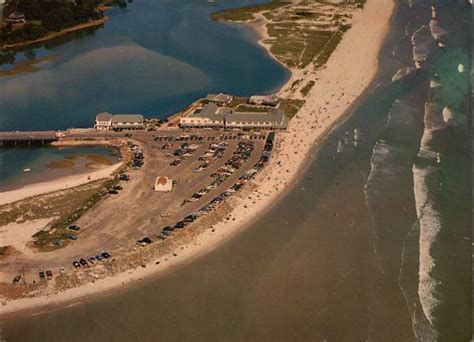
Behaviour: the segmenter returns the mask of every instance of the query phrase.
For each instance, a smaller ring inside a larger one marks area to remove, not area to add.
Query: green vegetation
[[[260,107],[244,105],[239,105],[239,106],[235,108],[236,112],[250,112],[261,113],[265,113],[269,111],[269,109],[264,107]]]
[[[59,218],[54,221],[48,230],[42,230],[35,234],[35,246],[43,250],[50,250],[54,248],[53,241],[62,240],[64,241],[61,247],[65,246],[69,240],[65,239],[64,235],[68,226],[79,219],[82,215],[99,201],[107,192],[107,190],[117,184],[119,180],[116,176],[115,178],[102,182],[97,182],[97,186],[93,188],[78,199],[74,198],[75,206],[70,206],[68,210],[63,213]]]
[[[303,105],[305,102],[304,100],[294,99],[282,99],[280,103],[279,108],[285,110],[285,113],[287,117],[292,118],[299,110]]]
[[[133,0],[99,0],[29,0],[21,1],[7,0],[4,6],[4,19],[16,11],[25,15],[26,23],[12,23],[5,20],[0,23],[0,39],[1,45],[11,45],[36,40],[56,32],[92,21],[96,21],[104,18],[103,11],[110,5],[116,5],[120,7],[125,7]],[[0,56],[0,65],[2,61],[2,56]]]
[[[315,67],[320,67],[324,65],[329,59],[329,58],[336,48],[342,39],[343,33],[339,31],[338,30],[331,38],[327,43],[325,47],[324,47],[314,62]]]
[[[350,20],[352,16],[353,7],[346,4],[332,4],[319,1],[311,2],[303,0],[296,2],[286,2],[274,0],[270,3],[220,11],[212,14],[213,20],[240,21],[248,21],[254,19],[254,13],[263,12],[263,16],[268,20],[267,27],[269,38],[264,41],[269,47],[272,54],[281,62],[291,68],[304,68],[312,63],[318,68],[327,61],[332,52],[340,41],[343,34],[350,26]],[[356,4],[361,6],[366,0],[358,0]]]
[[[315,81],[312,80],[308,82],[300,91],[303,95],[304,96],[306,96],[315,84]]]
[[[254,19],[254,13],[260,13],[258,12],[273,10],[289,4],[288,2],[277,0],[273,0],[267,4],[262,4],[249,6],[238,8],[225,10],[212,13],[211,16],[212,20],[217,21],[223,21],[221,20],[230,21],[248,21]]]
[[[247,97],[240,97],[234,96],[232,101],[230,102],[229,107],[234,108],[242,104],[244,104],[248,102],[249,98]]]
[[[34,243],[36,247],[46,251],[55,248],[52,243],[57,240],[63,241],[61,246],[65,246],[69,240],[65,239],[63,235],[66,231],[66,227],[83,215],[89,209],[94,205],[107,193],[107,189],[111,187],[117,183],[119,179],[115,178],[104,181],[97,181],[82,185],[71,189],[63,190],[47,194],[29,198],[0,207],[0,226],[15,222],[21,223],[32,220],[47,218],[56,218],[49,227],[36,233]]]

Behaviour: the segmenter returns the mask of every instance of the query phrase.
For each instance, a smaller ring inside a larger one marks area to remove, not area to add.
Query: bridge
[[[55,131],[15,131],[13,132],[0,132],[0,147],[28,146],[42,145],[46,145],[52,143],[58,139]]]

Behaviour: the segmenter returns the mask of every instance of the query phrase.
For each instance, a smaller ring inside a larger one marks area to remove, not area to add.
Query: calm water
[[[74,155],[100,155],[106,157],[114,164],[118,159],[118,151],[104,147],[96,146],[90,147],[70,147],[60,148],[48,147],[26,148],[14,148],[0,149],[0,191],[5,191],[14,188],[40,181],[44,181],[61,176],[87,171],[82,162],[76,163],[75,167],[71,169],[53,169],[47,166],[51,163],[65,160],[66,157]],[[26,173],[22,171],[27,168],[32,170]]]
[[[90,34],[79,33],[77,38],[63,44],[48,43],[46,47],[16,54],[18,62],[34,55],[38,58],[49,56],[58,56],[53,62],[40,64],[41,71],[8,78],[0,78],[0,130],[45,129],[61,129],[71,127],[92,127],[95,114],[101,111],[109,111],[115,113],[137,113],[156,116],[163,118],[183,108],[193,100],[210,92],[227,92],[238,95],[271,92],[283,84],[289,75],[278,63],[271,59],[255,41],[255,34],[247,29],[228,24],[216,23],[210,20],[210,13],[218,9],[262,2],[264,0],[229,0],[210,3],[205,0],[136,0],[125,9],[115,8],[105,13],[110,19],[105,26]]]
[[[4,338],[14,341],[264,341],[412,341],[416,340],[469,341],[471,334],[470,157],[465,121],[461,120],[433,131],[427,129],[437,122],[425,109],[424,102],[428,100],[441,104],[454,99],[452,87],[461,78],[451,66],[451,56],[457,62],[465,59],[434,48],[431,53],[441,58],[427,70],[414,73],[394,83],[390,78],[399,68],[413,65],[410,35],[429,19],[430,9],[423,1],[411,9],[401,0],[390,33],[381,55],[382,69],[370,88],[350,112],[351,116],[332,133],[309,166],[300,182],[272,210],[246,231],[214,251],[166,275],[142,281],[139,285],[119,292],[90,299],[76,306],[3,322]],[[438,99],[429,87],[433,70],[455,83],[443,83],[447,98]],[[467,19],[446,11],[443,19],[454,17],[458,23],[450,23],[450,30],[462,30]],[[449,43],[469,56],[467,46],[453,41]],[[461,104],[456,115],[467,117],[468,108]],[[436,162],[436,153],[440,153],[441,162]],[[463,93],[462,85],[454,94]]]

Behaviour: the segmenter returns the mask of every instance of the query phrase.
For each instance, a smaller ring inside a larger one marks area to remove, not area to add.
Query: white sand
[[[3,246],[12,246],[18,250],[23,250],[26,246],[27,243],[31,241],[31,236],[38,232],[40,230],[44,228],[53,218],[48,218],[44,219],[39,219],[27,221],[22,223],[12,222],[6,225],[0,227],[0,244]]]
[[[215,232],[208,230],[198,237],[194,244],[186,246],[184,250],[177,251],[177,257],[171,254],[161,258],[159,265],[149,265],[145,268],[140,268],[119,274],[113,277],[96,281],[95,283],[57,293],[51,292],[46,296],[12,301],[0,307],[0,314],[7,313],[50,304],[65,302],[96,293],[112,289],[152,274],[161,274],[179,264],[212,250],[246,227],[271,207],[288,187],[295,181],[309,159],[309,151],[316,141],[324,135],[345,112],[370,83],[377,71],[379,50],[388,30],[390,16],[394,7],[393,1],[368,0],[363,11],[356,13],[353,20],[353,26],[345,35],[324,69],[316,72],[310,70],[305,76],[303,71],[296,71],[281,93],[286,94],[293,80],[304,77],[306,82],[312,79],[317,81],[307,97],[307,101],[298,114],[291,122],[288,132],[279,134],[276,148],[268,165],[257,177],[258,191],[252,198],[239,199],[238,194],[229,199],[234,209],[230,216],[235,217],[237,221],[223,221],[215,226]]]
[[[110,166],[97,170],[85,173],[63,177],[49,181],[28,185],[21,188],[10,191],[0,192],[0,205],[11,203],[30,197],[36,196],[64,189],[72,188],[83,184],[108,177],[121,166],[121,163],[117,163]]]

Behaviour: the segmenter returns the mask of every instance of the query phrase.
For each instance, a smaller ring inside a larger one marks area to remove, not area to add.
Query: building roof
[[[275,95],[275,94],[272,94],[268,95],[254,95],[250,97],[250,101],[256,101],[273,102],[278,102],[278,96]]]
[[[155,180],[155,184],[166,185],[167,181],[168,183],[168,178],[166,177],[157,177],[156,182]]]
[[[132,122],[143,123],[144,119],[143,115],[137,114],[117,114],[112,116],[112,122],[115,123],[128,122]]]
[[[233,112],[230,114],[225,116],[227,122],[236,122],[234,121],[240,122],[244,121],[257,122],[274,122],[278,123],[282,122],[285,116],[285,111],[281,109],[277,108],[278,109],[273,109],[267,113],[255,112]]]
[[[96,121],[110,121],[111,117],[112,119],[112,114],[111,114],[107,112],[103,112],[96,115]]]
[[[154,184],[155,191],[171,191],[173,186],[172,180],[167,177],[162,176],[158,176],[155,181],[155,186]]]
[[[231,100],[232,98],[232,96],[227,94],[221,93],[217,94],[208,94],[205,99],[212,102],[224,103]]]
[[[279,108],[273,109],[266,113],[258,112],[234,112],[231,108],[223,107],[219,107],[212,103],[204,106],[200,112],[194,112],[188,117],[205,118],[215,121],[219,120],[221,121],[226,120],[226,122],[274,122],[278,123],[282,122],[285,117],[285,111]]]

